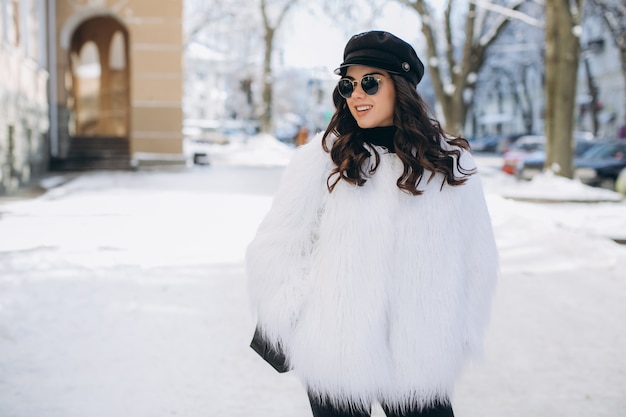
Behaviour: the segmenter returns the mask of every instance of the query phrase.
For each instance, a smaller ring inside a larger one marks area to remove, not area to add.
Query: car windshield
[[[584,154],[586,152],[597,143],[595,143],[589,140],[584,140],[582,141],[578,141],[576,142],[575,153],[576,156],[580,156]]]
[[[521,143],[517,146],[514,148],[520,150],[524,151],[531,152],[538,150],[542,150],[544,147],[544,143],[534,142],[524,142],[526,143]]]
[[[626,153],[626,143],[605,143],[603,144],[598,144],[592,147],[586,152],[584,153],[583,158],[588,159],[621,159],[625,157]]]

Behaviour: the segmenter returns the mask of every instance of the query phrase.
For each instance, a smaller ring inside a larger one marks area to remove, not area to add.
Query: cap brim
[[[378,61],[369,61],[367,62],[362,62],[344,63],[334,70],[334,74],[338,75],[342,75],[346,68],[357,65],[365,66],[380,69],[390,73],[397,74],[401,74],[398,72],[384,67],[387,65],[383,65]]]

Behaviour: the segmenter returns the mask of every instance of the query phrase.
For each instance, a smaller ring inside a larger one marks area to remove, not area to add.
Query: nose
[[[352,97],[353,98],[357,98],[355,97],[362,98],[366,95],[366,94],[362,88],[360,82],[353,88]]]

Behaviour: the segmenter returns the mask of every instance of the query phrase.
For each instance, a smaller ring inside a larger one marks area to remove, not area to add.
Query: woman
[[[272,346],[283,350],[291,368],[305,384],[314,416],[369,416],[373,403],[380,403],[388,416],[452,416],[451,399],[455,382],[467,360],[479,354],[497,274],[497,253],[480,182],[465,139],[447,137],[435,120],[431,119],[416,89],[425,69],[411,46],[388,32],[373,31],[353,36],[346,45],[343,63],[335,72],[342,76],[333,94],[336,111],[326,131],[296,151],[270,209],[246,253],[249,290],[260,332]]]

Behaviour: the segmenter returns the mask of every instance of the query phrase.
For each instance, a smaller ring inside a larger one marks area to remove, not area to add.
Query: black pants
[[[344,409],[337,409],[327,402],[323,403],[315,396],[309,395],[309,399],[314,417],[371,417],[371,410],[364,412],[355,411],[348,408]],[[382,407],[387,417],[454,417],[454,413],[450,404],[439,404],[432,407],[420,410],[415,409],[413,410],[409,409],[404,413],[400,414],[395,412],[382,404]]]

